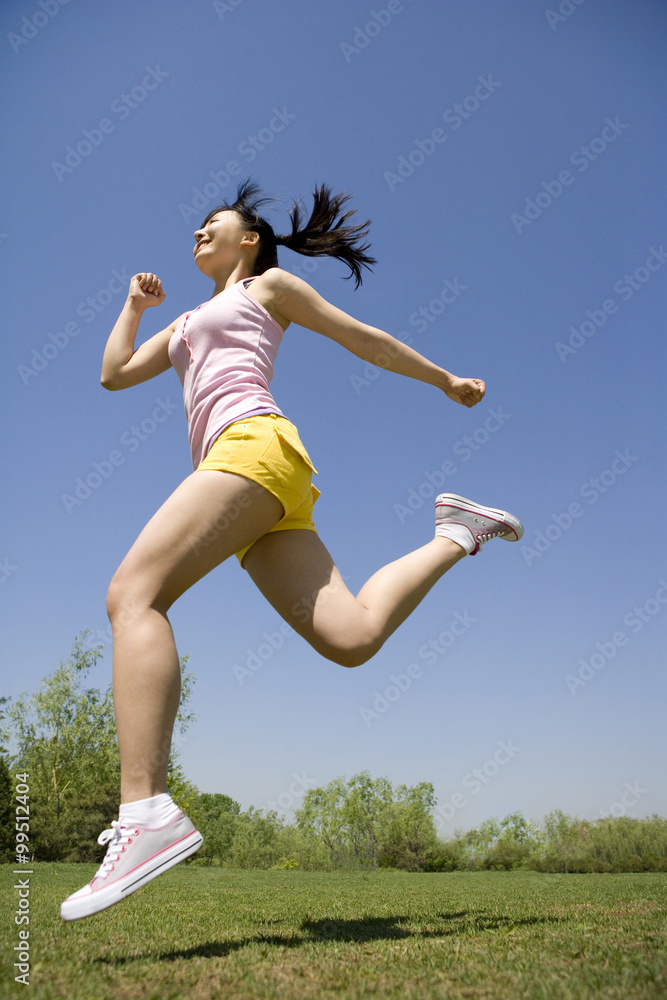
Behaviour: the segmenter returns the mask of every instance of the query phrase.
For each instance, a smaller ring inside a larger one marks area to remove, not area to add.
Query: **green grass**
[[[180,866],[162,876],[119,905],[86,920],[65,924],[59,919],[60,900],[91,878],[97,865],[35,864],[30,897],[31,974],[29,1000],[130,1000],[300,998],[353,1000],[360,997],[486,1000],[625,1000],[667,998],[667,874],[571,875],[561,876],[527,872],[424,874],[384,871],[352,874],[291,871],[262,871]],[[17,896],[10,866],[2,866],[4,920],[0,940],[3,971],[1,997],[17,996],[23,987],[13,982],[12,949],[19,939],[13,919]]]

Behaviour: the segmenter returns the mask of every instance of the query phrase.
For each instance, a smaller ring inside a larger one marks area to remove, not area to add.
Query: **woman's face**
[[[195,262],[202,273],[210,277],[221,268],[234,267],[242,257],[241,248],[256,245],[258,234],[244,229],[241,219],[234,210],[222,210],[215,215],[200,229],[194,232],[196,243],[193,251]]]

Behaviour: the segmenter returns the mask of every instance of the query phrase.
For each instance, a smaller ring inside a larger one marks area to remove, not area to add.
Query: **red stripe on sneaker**
[[[134,872],[146,865],[148,865],[166,851],[177,845],[191,836],[194,831],[190,832],[177,840],[166,846],[160,851],[146,859],[123,875],[114,880],[105,880],[105,886],[99,887],[101,888],[108,887],[114,884],[115,882],[128,877]]]
[[[178,854],[173,856],[168,859],[166,859],[159,865],[149,871],[143,873],[141,876],[128,886],[121,890],[124,893],[128,891],[132,892],[132,886],[136,885],[136,882],[140,881],[148,875],[153,873],[160,867],[166,864],[173,866],[181,855],[186,855],[188,848],[183,848]],[[199,842],[198,847],[204,842],[202,837]],[[144,862],[144,864],[148,864],[148,862]],[[194,851],[189,852],[194,854]],[[163,851],[159,853],[164,853]],[[154,856],[158,857],[159,855]],[[164,849],[167,850],[167,848]],[[192,835],[187,835],[190,836]]]
[[[465,507],[452,503],[438,505],[444,507],[451,509],[459,510],[477,517],[482,517],[489,521],[492,521],[508,529],[515,535],[518,541],[518,535],[515,529],[507,522],[494,517],[478,509],[476,510],[469,507]],[[439,523],[436,515],[436,527],[450,519],[446,517],[441,517]],[[480,531],[480,534],[485,533]]]

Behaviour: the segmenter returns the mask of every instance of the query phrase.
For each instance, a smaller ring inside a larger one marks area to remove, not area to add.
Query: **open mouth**
[[[194,252],[194,256],[196,256],[200,249],[204,246],[208,245],[211,241],[205,241],[207,242],[202,242],[198,244],[195,248]]]

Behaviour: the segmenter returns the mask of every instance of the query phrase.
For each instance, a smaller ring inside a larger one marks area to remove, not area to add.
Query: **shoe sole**
[[[76,920],[102,911],[121,901],[129,895],[197,851],[203,845],[203,837],[198,831],[194,831],[141,865],[111,885],[92,892],[91,894],[71,901],[65,900],[61,906],[61,918],[66,921]]]
[[[506,511],[483,506],[463,497],[453,494],[442,494],[437,497],[435,504],[436,508],[436,526],[437,524],[438,505],[452,506],[463,511],[498,521],[510,527],[515,532],[516,538],[498,536],[511,542],[520,540],[524,532],[524,528],[521,522],[513,515]]]

